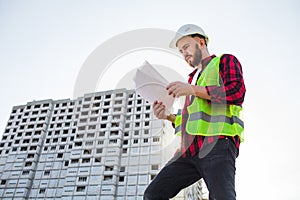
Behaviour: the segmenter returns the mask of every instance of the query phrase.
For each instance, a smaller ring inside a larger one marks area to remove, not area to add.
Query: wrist
[[[175,121],[176,115],[172,114],[167,115],[167,118],[166,119],[171,122],[174,123]]]

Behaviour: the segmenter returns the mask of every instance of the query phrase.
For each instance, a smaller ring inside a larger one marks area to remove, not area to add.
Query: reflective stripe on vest
[[[183,129],[185,128],[187,133],[193,135],[197,135],[210,136],[219,135],[234,136],[238,135],[242,141],[244,140],[243,135],[244,124],[241,119],[241,115],[242,107],[234,105],[218,104],[209,104],[207,100],[202,99],[198,97],[194,97],[193,100],[189,106],[187,106],[187,116],[183,119],[182,113],[178,113],[175,120],[175,133],[180,135]],[[203,71],[201,75],[197,81],[197,86],[220,86],[219,75],[219,67],[220,57],[214,57]],[[188,120],[186,121],[186,127],[181,126],[182,120]],[[225,97],[225,89],[223,94]]]
[[[198,112],[200,113],[194,113],[190,114],[190,116],[189,120],[192,121],[199,120],[201,119],[207,122],[225,122],[232,125],[232,124],[236,123],[240,125],[242,127],[244,127],[244,125],[243,121],[236,116],[234,116],[230,117],[221,115],[215,116],[211,116],[203,112]]]
[[[179,109],[175,119],[174,125],[175,123],[175,134],[177,135],[181,135],[181,131],[182,125],[181,126],[182,121],[182,117],[181,112],[183,110]]]

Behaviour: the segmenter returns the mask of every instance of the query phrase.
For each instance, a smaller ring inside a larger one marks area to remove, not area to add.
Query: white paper
[[[168,85],[168,81],[152,66],[149,62],[145,61],[142,66],[139,67],[139,70],[144,73],[153,78],[159,82],[164,83],[167,85]]]
[[[151,65],[146,61],[145,62],[142,66],[138,68],[135,76],[134,79],[137,94],[138,94],[150,103],[153,103],[155,100],[162,101],[166,108],[170,110],[171,109],[174,102],[174,98],[170,95],[168,95],[168,91],[166,89],[167,85],[169,84],[167,80]]]

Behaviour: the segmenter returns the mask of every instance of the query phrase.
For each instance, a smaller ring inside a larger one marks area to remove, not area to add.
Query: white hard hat
[[[207,35],[205,33],[203,29],[196,25],[192,24],[186,24],[179,28],[175,36],[172,40],[169,45],[170,48],[176,48],[178,40],[185,36],[196,34],[202,35],[205,39],[206,43],[207,44],[209,40]]]

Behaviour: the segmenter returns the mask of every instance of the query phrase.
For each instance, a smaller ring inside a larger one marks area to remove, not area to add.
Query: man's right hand
[[[153,105],[152,105],[154,113],[155,116],[159,119],[167,119],[167,117],[170,113],[166,108],[164,104],[163,103],[158,101],[154,101]]]

